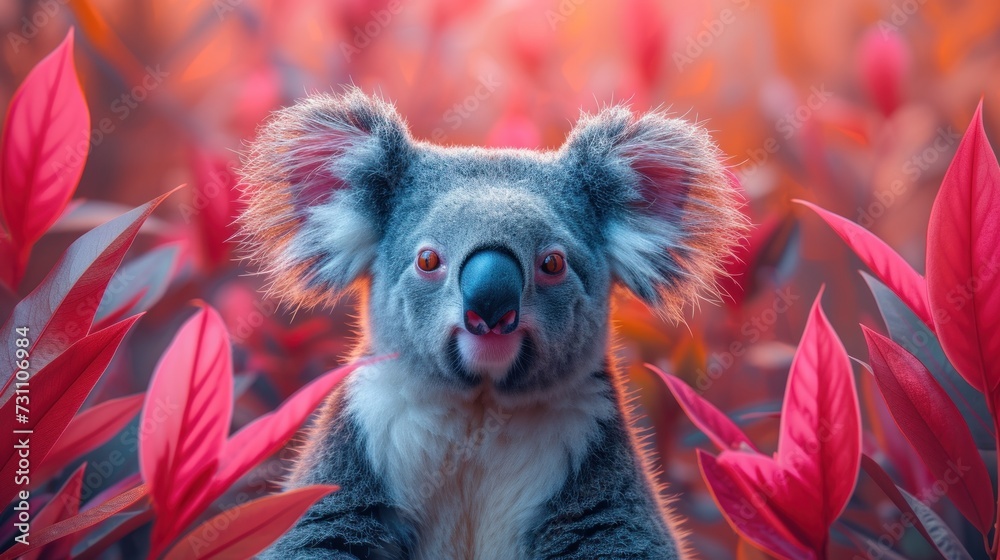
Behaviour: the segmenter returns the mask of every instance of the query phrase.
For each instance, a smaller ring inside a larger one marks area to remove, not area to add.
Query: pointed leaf
[[[864,335],[869,347],[870,363],[882,394],[895,421],[933,475],[948,482],[947,494],[960,512],[978,529],[984,534],[988,533],[993,521],[993,503],[992,492],[983,492],[993,487],[989,475],[960,412],[919,360],[891,340],[863,326]]]
[[[14,328],[29,327],[32,344],[29,349],[33,368],[41,368],[57,355],[90,332],[94,315],[107,285],[144,221],[169,193],[131,211],[84,234],[71,245],[42,283],[18,304],[0,331],[0,340],[14,340]],[[0,404],[5,404],[13,392],[11,383],[14,373],[9,364],[14,364],[14,344],[0,344],[0,384],[3,388]]]
[[[785,469],[792,471],[810,488],[816,491],[820,499],[815,505],[823,522],[822,534],[812,534],[813,538],[827,538],[829,528],[844,509],[853,491],[858,476],[861,450],[861,426],[858,399],[851,366],[846,350],[824,314],[820,304],[823,292],[822,288],[816,298],[789,373],[784,398],[776,461]]]
[[[981,102],[947,171],[933,206],[928,227],[927,248],[927,277],[929,298],[935,311],[934,321],[941,345],[952,363],[971,385],[988,396],[994,396],[1000,384],[1000,320],[1000,261],[997,257],[1000,237],[1000,165],[984,133]]]
[[[124,428],[140,410],[143,403],[144,393],[110,400],[92,407],[74,417],[39,466],[31,473],[35,483],[43,482],[60,471],[73,461],[107,442]]]
[[[677,377],[666,373],[650,363],[645,366],[658,375],[665,383],[690,420],[721,450],[747,448],[753,450],[757,449],[747,436],[723,413],[699,395],[689,386]]]
[[[903,515],[906,522],[914,526],[920,534],[946,558],[960,560],[972,560],[958,539],[942,521],[927,507],[898,487],[880,465],[865,454],[862,458],[862,467],[890,499],[899,509]],[[924,519],[928,520],[933,531],[928,530],[924,523]]]
[[[945,390],[950,398],[958,407],[970,428],[978,448],[986,450],[996,449],[996,442],[991,417],[984,395],[971,386],[955,369],[945,355],[936,337],[896,295],[882,283],[866,273],[862,272],[863,279],[868,283],[890,335],[890,338],[918,358]]]
[[[331,492],[338,490],[336,486],[314,485],[295,489],[257,499],[219,514],[198,527],[182,539],[166,556],[166,560],[199,560],[237,558],[251,558],[266,548],[290,528],[317,501]]]
[[[158,515],[153,534],[153,551],[158,552],[207,506],[204,497],[218,461],[219,453],[225,444],[232,413],[232,356],[229,335],[221,318],[211,307],[203,307],[183,325],[159,361],[147,392],[142,414],[142,425],[157,427],[140,432],[140,465],[143,478],[149,486],[154,507]],[[176,408],[175,412],[165,414],[163,407]]]
[[[138,502],[148,494],[148,490],[144,484],[116,496],[101,505],[86,510],[74,516],[59,522],[40,531],[31,537],[29,546],[16,545],[8,549],[0,556],[0,560],[11,560],[31,551],[42,547],[65,536],[70,535],[91,527]]]
[[[731,527],[743,538],[762,550],[777,557],[797,560],[817,557],[793,536],[770,508],[766,501],[749,488],[733,473],[723,465],[719,464],[715,457],[701,450],[697,450],[699,465],[704,479],[716,503]]]
[[[220,455],[220,465],[214,484],[219,487],[219,495],[245,473],[282,447],[295,433],[309,416],[314,412],[321,401],[345,378],[357,369],[378,362],[385,357],[357,361],[331,371],[309,383],[286,400],[278,409],[259,418],[247,425],[226,442]]]
[[[32,528],[36,531],[43,529],[61,521],[77,515],[80,503],[80,497],[83,479],[87,464],[83,464],[74,472],[55,495],[36,516],[32,521]],[[75,539],[68,535],[67,537],[51,543],[42,548],[30,552],[24,556],[24,560],[35,560],[41,558],[69,558]]]
[[[852,249],[862,261],[910,307],[925,324],[934,328],[928,301],[926,282],[905,260],[883,241],[869,231],[859,225],[809,202],[796,200],[799,203],[815,211]]]
[[[32,70],[11,99],[3,131],[2,152],[0,156],[0,209],[14,244],[19,247],[21,261],[10,263],[22,271],[32,244],[58,219],[77,186],[85,164],[90,135],[90,120],[88,110],[73,63],[73,33],[72,28],[61,44]],[[15,286],[20,275],[15,273]]]
[[[140,317],[136,316],[85,337],[74,344],[34,376],[30,382],[30,401],[27,405],[26,422],[16,424],[16,429],[33,431],[30,435],[11,434],[9,442],[0,451],[0,503],[8,504],[17,491],[14,474],[18,467],[17,451],[14,447],[19,439],[29,438],[31,455],[39,461],[43,460],[69,423],[109,364],[126,333]],[[17,413],[24,413],[16,407],[25,404],[11,398],[0,410],[3,418],[15,419]]]

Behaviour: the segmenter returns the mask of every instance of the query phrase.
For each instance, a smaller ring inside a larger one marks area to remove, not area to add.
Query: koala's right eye
[[[417,260],[417,267],[424,272],[431,272],[439,268],[440,264],[440,259],[438,255],[434,250],[426,249],[419,253]]]

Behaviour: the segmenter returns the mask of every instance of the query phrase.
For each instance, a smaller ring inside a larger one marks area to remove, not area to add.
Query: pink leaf
[[[46,528],[56,523],[77,515],[80,503],[80,498],[83,478],[86,468],[86,463],[77,468],[56,494],[37,515],[33,520],[31,528],[35,531]],[[32,551],[24,556],[24,560],[35,560],[41,558],[69,558],[76,538],[67,537],[51,543],[43,548]]]
[[[42,547],[65,536],[70,535],[91,527],[101,522],[115,514],[131,506],[146,496],[149,491],[144,484],[114,497],[99,506],[84,511],[74,516],[54,524],[32,535],[29,546],[15,545],[7,550],[0,556],[0,560],[11,560],[31,551]]]
[[[17,429],[32,430],[31,435],[9,434],[9,440],[0,453],[0,503],[7,504],[17,491],[14,474],[18,467],[17,449],[13,446],[21,439],[30,439],[31,456],[42,460],[58,439],[109,364],[123,338],[140,316],[136,316],[80,339],[35,375],[30,382],[30,401],[26,415],[27,422],[17,424]],[[3,418],[16,419],[17,406],[25,404],[13,398],[3,405],[0,414]]]
[[[756,448],[746,435],[723,413],[699,395],[690,387],[680,379],[664,372],[650,363],[645,366],[654,372],[664,381],[687,416],[720,450],[731,449],[750,449],[756,451]]]
[[[121,431],[141,409],[144,397],[143,393],[110,400],[92,407],[74,417],[41,463],[31,474],[36,483],[44,481],[56,474],[74,460],[104,444]]]
[[[170,192],[84,234],[71,245],[42,283],[18,304],[0,331],[0,340],[14,340],[14,328],[29,327],[31,344],[30,349],[32,368],[41,368],[68,347],[88,334],[92,329],[92,321],[107,285],[146,218]],[[3,387],[0,404],[5,404],[13,393],[12,381],[14,372],[9,365],[15,361],[13,344],[0,344],[0,383]]]
[[[775,515],[798,541],[821,556],[826,549],[827,529],[824,522],[822,510],[818,507],[803,509],[801,503],[822,504],[822,498],[819,489],[810,485],[794,469],[782,467],[775,459],[759,453],[726,450],[718,458],[718,463],[727,469],[746,486],[749,492],[759,501],[764,501]]]
[[[341,367],[327,373],[308,384],[291,396],[276,410],[257,419],[243,428],[226,442],[220,455],[220,464],[215,483],[219,488],[219,494],[252,468],[279,449],[292,437],[309,415],[313,413],[321,401],[347,376],[357,369],[378,361],[383,358],[358,361]]]
[[[989,397],[996,394],[1000,382],[1000,330],[1000,262],[996,257],[1000,244],[1000,166],[984,132],[981,102],[947,171],[932,209],[928,228],[927,247],[927,277],[929,297],[935,311],[934,320],[940,343],[950,361],[969,383]]]
[[[947,494],[958,509],[980,531],[987,535],[992,524],[994,503],[992,493],[983,490],[992,488],[991,480],[964,419],[956,406],[921,362],[893,341],[862,326],[869,349],[870,363],[882,394],[897,425],[916,450],[924,463],[937,479],[947,481]]]
[[[276,540],[286,531],[318,500],[336,490],[337,486],[316,485],[296,489],[260,498],[226,511],[200,525],[174,546],[166,556],[166,560],[199,560],[237,558],[252,558]],[[225,527],[220,532],[219,527]]]
[[[809,536],[816,542],[826,542],[829,528],[844,509],[853,491],[858,476],[861,450],[861,426],[858,399],[849,357],[843,345],[825,316],[820,305],[822,288],[816,298],[789,373],[784,400],[776,461],[784,469],[792,473],[820,498],[813,506],[823,525]]]
[[[86,160],[90,134],[89,112],[73,65],[73,33],[72,28],[62,43],[33,69],[11,99],[3,132],[3,143],[0,163],[0,208],[12,239],[19,248],[19,260],[11,263],[19,271],[13,275],[15,287],[19,280],[32,245],[59,217],[76,188]]]
[[[927,288],[924,280],[907,262],[882,240],[864,228],[844,218],[806,201],[795,200],[799,203],[815,211],[848,245],[867,266],[908,305],[918,317],[933,330],[934,324],[928,301]]]
[[[223,448],[231,421],[232,405],[232,359],[229,335],[222,320],[214,309],[203,307],[183,325],[157,365],[147,392],[142,414],[142,426],[156,426],[140,433],[140,470],[149,488],[158,517],[153,532],[153,551],[158,553],[211,502],[203,498],[216,469],[219,451]]]
[[[777,557],[795,560],[817,558],[814,554],[785,528],[784,522],[777,517],[764,498],[740,480],[739,474],[730,471],[726,466],[719,463],[716,458],[701,450],[697,450],[698,460],[702,475],[716,503],[732,528],[747,541],[766,552]]]

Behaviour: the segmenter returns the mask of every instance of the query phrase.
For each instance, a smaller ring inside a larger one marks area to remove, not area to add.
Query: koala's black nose
[[[498,334],[509,334],[518,327],[520,299],[524,284],[522,270],[515,258],[507,251],[495,249],[484,249],[475,253],[466,260],[461,270],[459,282],[464,304],[464,320],[466,329],[473,334],[482,335],[492,331]]]

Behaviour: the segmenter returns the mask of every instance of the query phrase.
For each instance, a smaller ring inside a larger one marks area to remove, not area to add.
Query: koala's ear
[[[716,279],[748,226],[741,209],[742,198],[735,186],[735,179],[720,161],[721,154],[705,130],[682,120],[666,117],[662,112],[652,112],[636,117],[626,107],[606,108],[596,115],[583,115],[561,150],[561,156],[589,196],[602,227],[608,256],[617,281],[664,316],[680,321],[686,302],[696,303],[698,297],[717,297]]]
[[[308,307],[332,302],[369,270],[393,197],[413,155],[414,146],[404,123],[391,105],[353,88],[342,95],[313,95],[275,114],[259,131],[246,156],[241,170],[244,210],[238,219],[240,239],[247,257],[258,263],[271,280],[269,292],[294,305]]]

